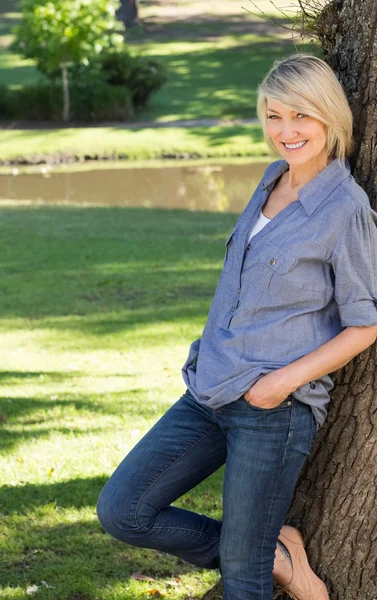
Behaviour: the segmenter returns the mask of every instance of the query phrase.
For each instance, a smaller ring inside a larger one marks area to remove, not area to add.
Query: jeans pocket
[[[245,399],[244,394],[241,398],[248,406],[250,408],[253,410],[264,412],[269,412],[279,410],[283,410],[292,405],[292,398],[291,393],[283,402],[276,406],[271,408],[264,408],[256,406],[252,404]]]

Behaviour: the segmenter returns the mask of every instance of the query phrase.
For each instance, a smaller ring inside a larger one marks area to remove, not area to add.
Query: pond
[[[15,202],[19,201],[35,203],[62,203],[86,205],[99,205],[178,209],[194,211],[229,212],[241,213],[259,182],[269,162],[254,162],[244,159],[239,161],[225,162],[215,161],[167,164],[163,163],[151,165],[147,163],[132,165],[123,163],[96,163],[56,168],[51,168],[45,165],[26,170],[14,168],[5,173],[0,173],[0,200]]]

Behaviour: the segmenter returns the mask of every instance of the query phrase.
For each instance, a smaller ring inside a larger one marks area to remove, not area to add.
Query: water
[[[0,174],[0,200],[25,201],[36,203],[68,203],[86,205],[98,205],[184,209],[194,211],[229,212],[241,213],[263,175],[268,162],[256,163],[243,161],[228,163],[219,162],[182,164],[150,166],[124,166],[119,162],[114,164],[98,163],[90,165],[67,167],[53,170],[45,166],[24,173],[15,168],[11,174]]]

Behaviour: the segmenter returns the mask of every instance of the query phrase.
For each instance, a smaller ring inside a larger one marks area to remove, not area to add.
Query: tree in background
[[[48,76],[54,74],[59,69],[61,73],[63,94],[63,120],[68,122],[70,110],[69,79],[69,67],[87,63],[90,58],[108,48],[121,46],[125,40],[123,36],[124,26],[116,18],[115,13],[119,6],[119,0],[48,0],[23,0],[21,4],[22,22],[15,30],[15,39],[12,48],[25,57],[36,60],[38,68]]]
[[[377,598],[377,513],[376,509],[377,485],[377,411],[376,343],[368,348],[332,376],[335,386],[332,391],[327,420],[319,432],[313,449],[298,479],[293,500],[285,522],[298,528],[302,531],[312,569],[326,582],[332,600],[373,600]],[[354,116],[354,151],[350,161],[353,176],[368,194],[373,209],[377,210],[377,7],[374,0],[299,0],[301,8],[293,30],[319,39],[325,59],[335,71],[347,95]],[[221,581],[202,598],[213,600],[222,598],[223,585]]]
[[[126,28],[130,28],[135,27],[138,23],[138,5],[137,0],[120,0],[120,6],[117,12],[118,18],[125,24]]]

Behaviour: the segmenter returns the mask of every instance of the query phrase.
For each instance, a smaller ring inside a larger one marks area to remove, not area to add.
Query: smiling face
[[[326,149],[326,129],[324,124],[314,117],[292,110],[285,105],[274,99],[267,98],[267,106],[266,110],[267,128],[268,133],[280,154],[289,164],[296,165],[301,165],[308,162],[311,164],[316,163],[320,164],[324,161],[327,162]]]

